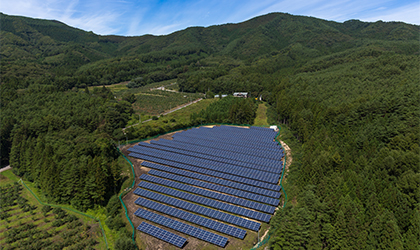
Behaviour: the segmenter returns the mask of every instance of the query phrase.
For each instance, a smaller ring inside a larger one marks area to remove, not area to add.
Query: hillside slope
[[[166,76],[152,77],[152,80],[172,78],[183,72],[185,67],[210,55],[252,60],[257,57],[285,49],[292,46],[299,45],[311,50],[314,57],[324,55],[381,41],[402,41],[406,43],[401,49],[413,53],[417,48],[419,26],[402,23],[367,23],[354,20],[342,23],[327,21],[310,17],[296,16],[280,13],[272,13],[237,24],[228,24],[207,27],[193,27],[164,36],[153,36],[149,35],[137,37],[101,36],[68,26],[60,22],[52,20],[44,20],[0,14],[1,24],[1,39],[2,49],[0,53],[2,71],[1,74],[2,82],[28,80],[25,86],[37,78],[45,78],[49,81],[56,77],[71,77],[81,66],[86,65],[73,79],[60,79],[58,85],[64,81],[69,82],[65,88],[76,86],[99,84],[108,84],[131,79],[139,75],[145,75],[153,72]]]

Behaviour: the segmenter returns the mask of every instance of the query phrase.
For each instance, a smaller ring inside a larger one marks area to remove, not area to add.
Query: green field
[[[137,114],[134,118],[138,120],[138,113],[142,115],[142,119],[147,119],[151,116],[161,114],[176,107],[198,99],[203,97],[205,95],[198,93],[174,92],[171,91],[178,91],[178,86],[175,82],[175,80],[168,80],[166,81],[158,82],[137,88],[127,88],[127,82],[104,86],[110,89],[114,95],[118,100],[122,99],[124,95],[131,94],[135,94],[136,100],[133,104],[134,113]],[[155,89],[163,86],[170,91]],[[94,87],[89,87],[89,91],[93,90]]]
[[[257,112],[256,113],[256,117],[254,121],[254,125],[259,126],[264,126],[269,125],[267,121],[267,107],[265,103],[260,103],[258,106]]]
[[[207,107],[212,103],[218,101],[218,99],[203,99],[203,100],[169,114],[162,116],[161,115],[158,119],[155,115],[155,120],[151,120],[140,125],[136,125],[126,130],[129,135],[129,138],[133,138],[140,139],[155,135],[160,134],[166,133],[170,131],[184,128],[190,125],[190,114],[198,112]],[[134,119],[128,123],[134,124],[138,122],[138,115],[136,118],[134,115]]]

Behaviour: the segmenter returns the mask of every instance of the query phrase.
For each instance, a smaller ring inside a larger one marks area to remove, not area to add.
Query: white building
[[[248,96],[248,92],[237,92],[233,93],[233,96],[236,97],[240,97],[247,98]]]

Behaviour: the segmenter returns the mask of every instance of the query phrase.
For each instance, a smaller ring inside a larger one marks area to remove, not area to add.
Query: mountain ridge
[[[225,56],[243,60],[253,60],[258,57],[283,50],[290,46],[300,44],[306,48],[315,49],[319,55],[325,55],[365,45],[370,42],[391,41],[408,41],[412,43],[417,42],[420,26],[396,22],[377,22],[373,23],[350,20],[342,23],[304,16],[296,16],[285,13],[273,13],[256,17],[240,23],[232,24],[213,25],[208,27],[191,27],[162,36],[145,35],[128,37],[112,35],[108,36],[103,36],[72,27],[56,20],[47,20],[8,15],[1,13],[1,38],[2,50],[0,54],[2,70],[1,74],[2,82],[6,82],[10,79],[19,79],[38,78],[46,75],[59,76],[71,76],[83,65],[87,65],[93,62],[115,58],[132,57],[141,57],[143,63],[169,64],[176,61],[183,64],[195,58],[199,60],[211,55],[216,56]],[[134,75],[128,75],[119,80],[130,80]],[[410,53],[416,53],[412,48]],[[96,82],[101,83],[98,78]]]

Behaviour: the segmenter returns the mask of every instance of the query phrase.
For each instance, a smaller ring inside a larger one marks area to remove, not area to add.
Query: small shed
[[[234,98],[235,97],[239,97],[246,98],[248,97],[248,92],[237,92],[233,93]]]

